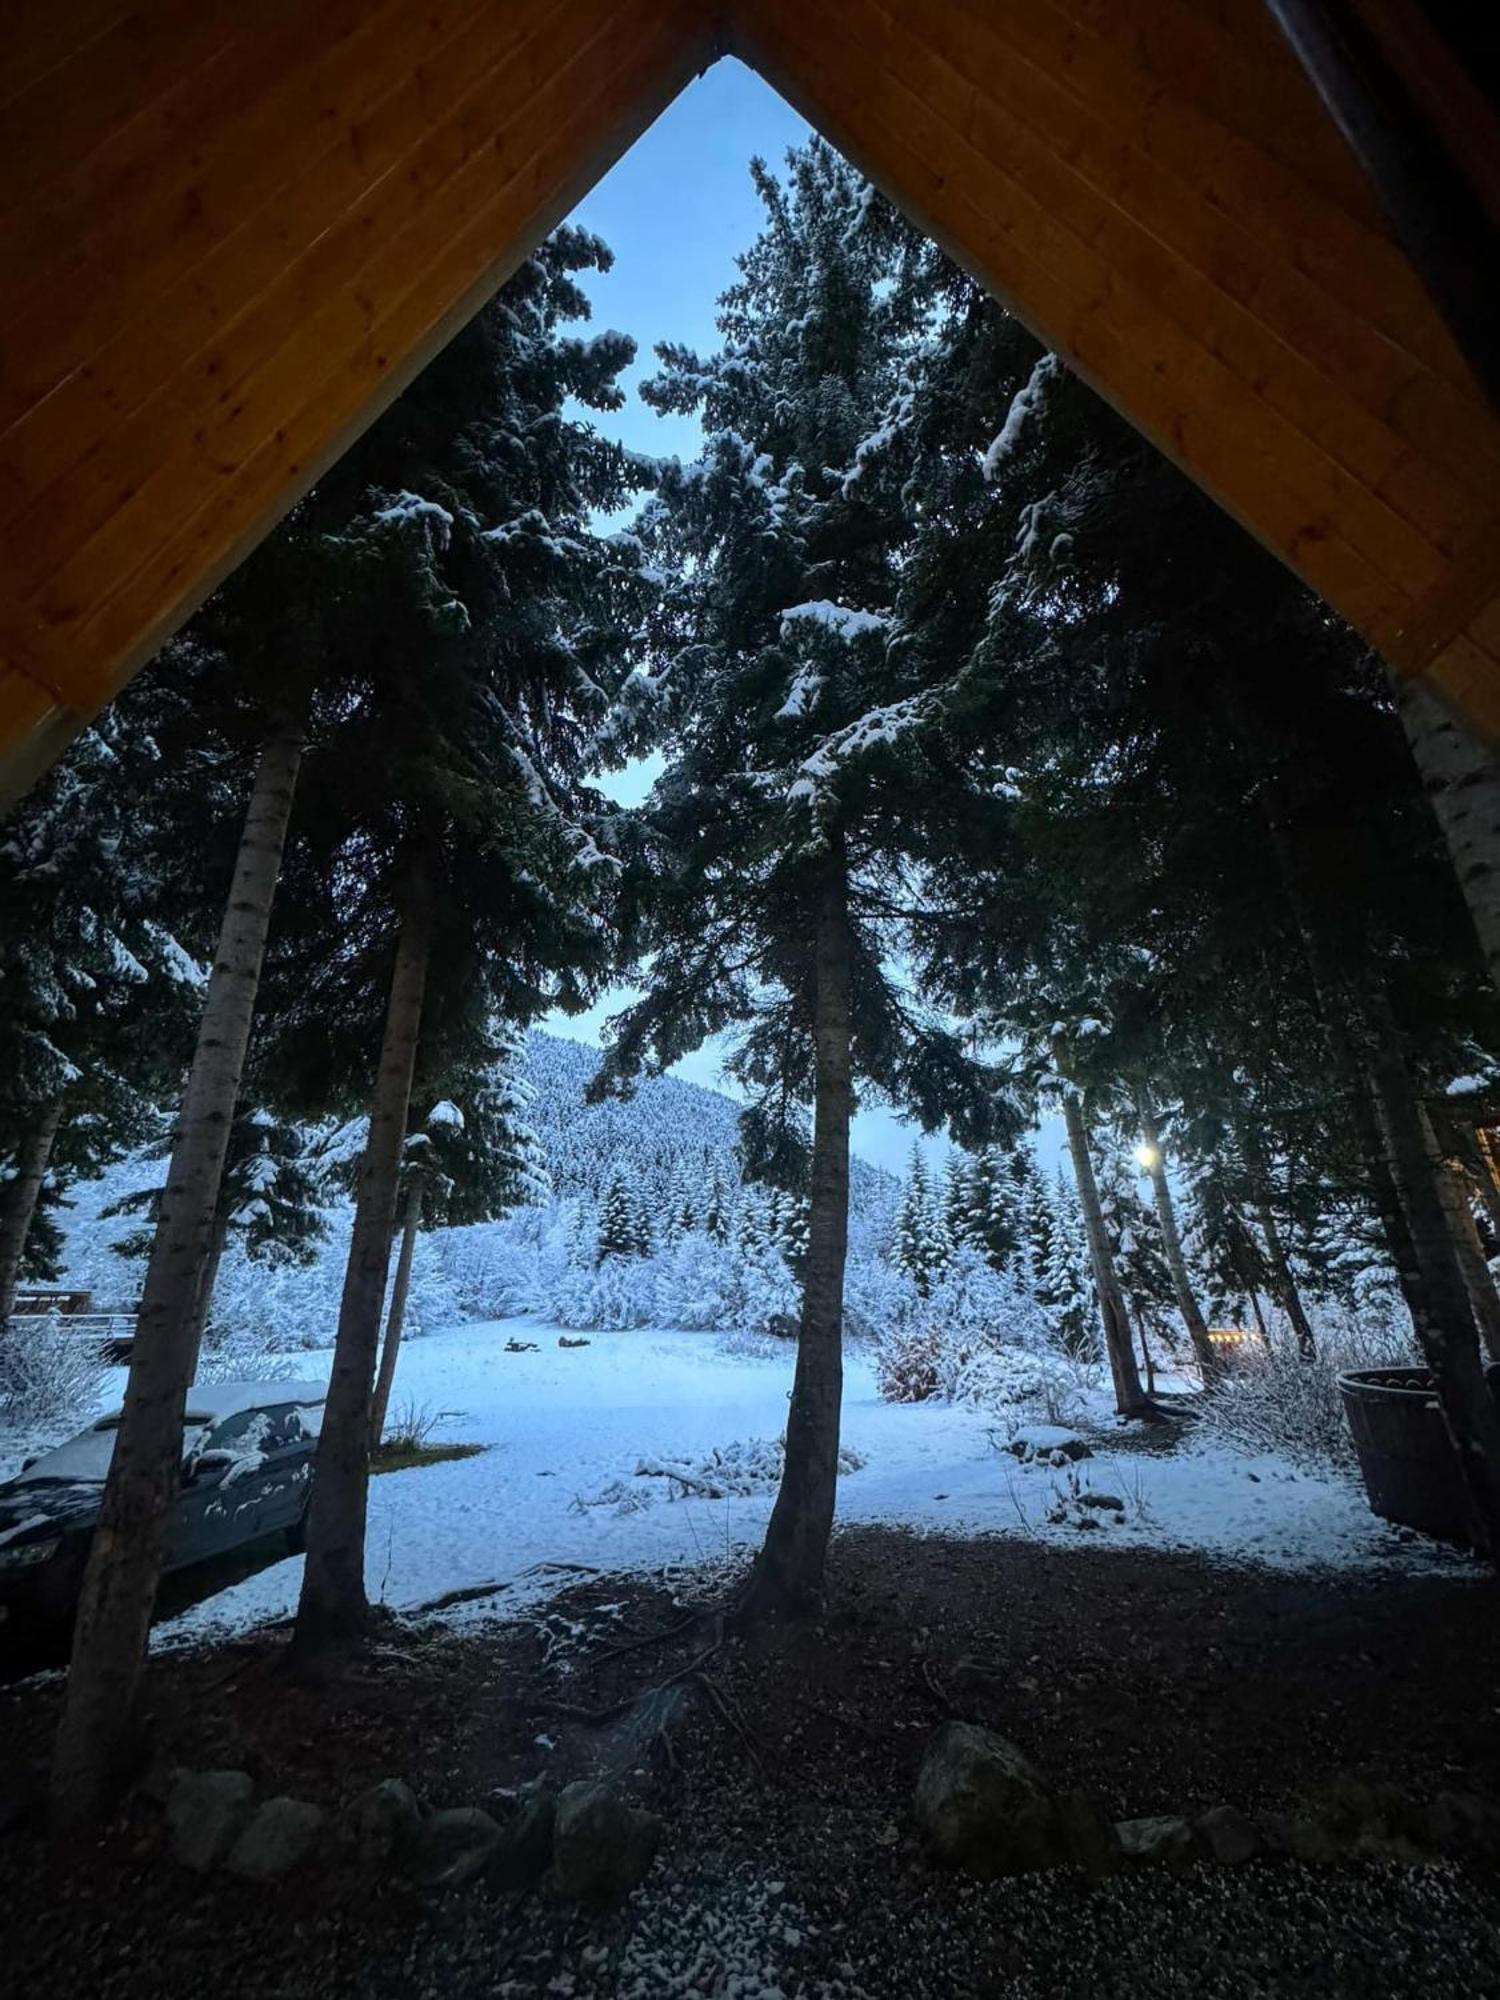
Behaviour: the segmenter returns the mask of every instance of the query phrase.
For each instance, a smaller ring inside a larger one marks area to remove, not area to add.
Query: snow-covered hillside
[[[599,1052],[583,1044],[535,1030],[526,1039],[523,1077],[535,1094],[531,1114],[558,1195],[601,1196],[617,1170],[646,1198],[665,1197],[673,1178],[685,1170],[706,1180],[716,1167],[730,1185],[739,1179],[739,1105],[723,1094],[671,1076],[644,1079],[629,1098],[586,1104],[585,1095],[599,1068]],[[855,1217],[889,1214],[898,1189],[891,1174],[856,1157],[851,1164],[851,1204]]]
[[[797,1205],[741,1183],[738,1105],[722,1094],[673,1078],[646,1079],[628,1099],[585,1102],[600,1059],[597,1050],[534,1030],[526,1040],[517,1078],[555,1197],[548,1205],[516,1211],[500,1222],[427,1232],[419,1240],[406,1330],[414,1336],[464,1316],[539,1309],[574,1325],[676,1324],[756,1327],[796,1306],[788,1254],[795,1244]],[[277,1256],[274,1241],[253,1259],[233,1234],[221,1266],[210,1327],[210,1345],[281,1349],[321,1346],[334,1324],[348,1247],[351,1206],[335,1178],[324,1194],[325,1235],[309,1259]],[[63,1238],[61,1282],[91,1293],[100,1308],[127,1308],[140,1293],[145,1257],[122,1254],[117,1246],[141,1234],[141,1214],[109,1215],[123,1199],[160,1184],[164,1169],[159,1153],[143,1150],[116,1162],[100,1178],[71,1185],[58,1218]],[[889,1240],[899,1189],[891,1175],[858,1161],[852,1174],[851,1251],[856,1274],[879,1262]],[[598,1269],[599,1215],[612,1187],[627,1206],[631,1254]]]

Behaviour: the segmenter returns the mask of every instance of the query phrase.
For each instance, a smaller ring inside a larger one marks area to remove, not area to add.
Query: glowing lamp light
[[[1159,1149],[1143,1141],[1134,1148],[1134,1157],[1143,1170],[1150,1172],[1158,1165],[1161,1156]]]

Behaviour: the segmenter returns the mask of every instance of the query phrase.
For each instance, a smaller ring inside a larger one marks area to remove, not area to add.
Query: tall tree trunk
[[[1063,1087],[1064,1116],[1080,1202],[1083,1210],[1093,1275],[1119,1414],[1130,1418],[1156,1414],[1141,1386],[1126,1308],[1114,1262],[1090,1152],[1080,1098],[1071,1087]]]
[[[195,1355],[201,1351],[203,1336],[207,1325],[227,1237],[228,1215],[218,1210],[214,1218],[207,1255],[202,1270],[192,1321],[192,1344]]]
[[[1256,777],[1262,809],[1337,1062],[1344,1068],[1355,1058],[1350,1032],[1357,1038],[1386,1162],[1419,1276],[1422,1302],[1412,1312],[1469,1501],[1471,1533],[1476,1551],[1500,1561],[1500,1407],[1485,1382],[1473,1318],[1423,1128],[1422,1108],[1408,1069],[1386,992],[1363,978],[1346,979],[1327,933],[1327,915],[1309,854],[1307,828],[1297,826],[1285,784],[1236,674],[1226,675],[1226,696],[1234,724]]]
[[[1468,1169],[1478,1191],[1496,1238],[1500,1241],[1500,1180],[1496,1177],[1495,1162],[1487,1132],[1462,1121],[1454,1121],[1454,1134],[1459,1153]]]
[[[383,1437],[394,1379],[410,1285],[415,1247],[422,1213],[423,1192],[420,1179],[414,1176],[406,1200],[401,1245],[387,1317],[378,1375],[373,1398],[370,1433],[370,1450],[377,1450]]]
[[[373,1381],[393,1234],[398,1185],[431,946],[431,888],[415,871],[403,909],[366,1149],[363,1157],[329,1388],[315,1463],[304,1574],[291,1654],[297,1671],[315,1677],[365,1632],[369,1618],[364,1563]]]
[[[1264,1346],[1269,1350],[1270,1344],[1267,1326],[1257,1289],[1252,1282],[1247,1287],[1248,1298],[1259,1335]]]
[[[1489,1177],[1500,1199],[1500,1159],[1492,1130],[1487,1127],[1476,1127],[1474,1133],[1476,1143],[1489,1169]]]
[[[1154,1396],[1156,1388],[1154,1359],[1150,1348],[1145,1310],[1141,1309],[1136,1313],[1136,1328],[1140,1345],[1141,1364],[1144,1370],[1147,1396]]]
[[[1164,1251],[1178,1307],[1186,1326],[1205,1385],[1211,1384],[1218,1370],[1218,1358],[1209,1339],[1207,1324],[1193,1288],[1176,1218],[1154,1104],[1145,1085],[1137,1082],[1133,1090],[1138,1121],[1147,1156],[1147,1164]]]
[[[1489,1360],[1500,1361],[1500,1297],[1484,1253],[1466,1179],[1448,1158],[1443,1156],[1425,1116],[1423,1121],[1430,1147],[1439,1188],[1473,1317]]]
[[[1426,1139],[1421,1105],[1401,1050],[1396,1027],[1382,994],[1370,1003],[1366,1038],[1373,1093],[1401,1203],[1409,1223],[1429,1309],[1424,1350],[1469,1497],[1473,1543],[1478,1553],[1500,1559],[1500,1408],[1485,1379],[1475,1332],[1475,1323]]]
[[[852,1113],[851,1018],[852,950],[845,855],[840,840],[829,854],[815,921],[815,1102],[808,1240],[804,1261],[797,1361],[786,1431],[784,1472],[764,1543],[748,1585],[743,1608],[747,1614],[810,1610],[820,1602],[836,1500],[842,1390],[842,1329],[849,1198],[849,1136]]]
[[[194,1318],[249,1036],[270,918],[302,752],[302,730],[289,722],[277,728],[263,748],[254,782],[153,1238],[117,1440],[80,1598],[65,1703],[53,1762],[52,1807],[55,1826],[64,1831],[95,1819],[106,1809],[134,1751],[138,1693],[169,1515],[181,1482],[185,1395],[195,1369]]]
[[[1432,1315],[1416,1247],[1387,1154],[1386,1145],[1367,1078],[1360,1076],[1349,1104],[1357,1144],[1365,1170],[1366,1184],[1419,1345],[1424,1348]]]
[[[1316,1341],[1286,1251],[1274,1210],[1267,1198],[1257,1200],[1256,1213],[1261,1229],[1274,1297],[1286,1315],[1303,1358],[1311,1359],[1316,1353]]]
[[[1500,987],[1500,764],[1463,721],[1454,715],[1428,680],[1418,675],[1396,680],[1397,706],[1420,777],[1450,851],[1461,889],[1469,908],[1492,980]]]
[[[25,1249],[62,1118],[64,1101],[61,1093],[39,1109],[19,1151],[14,1175],[0,1197],[0,1331],[13,1313]]]
[[[1253,1182],[1253,1206],[1261,1231],[1273,1296],[1287,1317],[1302,1356],[1309,1359],[1316,1354],[1316,1342],[1290,1262],[1273,1203],[1270,1168],[1252,1110],[1242,1109],[1234,1121],[1241,1154]]]

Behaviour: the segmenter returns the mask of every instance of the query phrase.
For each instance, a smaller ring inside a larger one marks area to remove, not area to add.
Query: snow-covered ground
[[[710,1500],[636,1474],[642,1462],[697,1462],[724,1448],[780,1436],[794,1361],[790,1345],[722,1341],[713,1334],[635,1331],[592,1334],[589,1346],[560,1348],[557,1328],[513,1320],[460,1327],[404,1347],[394,1399],[443,1416],[433,1440],[484,1444],[481,1456],[384,1475],[372,1481],[367,1549],[370,1596],[406,1610],[455,1589],[516,1577],[516,1587],[456,1615],[494,1616],[558,1586],[556,1572],[523,1577],[534,1564],[562,1562],[619,1570],[688,1563],[759,1543],[772,1501],[770,1491]],[[1451,1568],[1463,1560],[1432,1544],[1403,1541],[1370,1514],[1356,1487],[1267,1457],[1190,1446],[1168,1457],[1102,1448],[1075,1469],[1081,1488],[1118,1497],[1125,1509],[1092,1534],[1046,1517],[1069,1488],[1068,1474],[1001,1453],[994,1420],[966,1407],[882,1403],[868,1361],[853,1355],[846,1370],[844,1441],[865,1463],[841,1481],[838,1517],[971,1534],[1027,1535],[1063,1545],[1151,1544],[1280,1568]],[[278,1562],[159,1628],[158,1644],[235,1631],[291,1612],[300,1586],[300,1558]],[[298,1377],[326,1373],[327,1355],[298,1353]],[[537,1343],[533,1351],[507,1352],[509,1341]],[[119,1396],[120,1374],[113,1370],[105,1394]]]

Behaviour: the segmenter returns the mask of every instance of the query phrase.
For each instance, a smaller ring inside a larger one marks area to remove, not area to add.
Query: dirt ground
[[[931,1733],[953,1714],[991,1725],[1017,1741],[1060,1789],[1084,1788],[1113,1816],[1293,1809],[1306,1792],[1347,1777],[1396,1784],[1423,1800],[1448,1787],[1500,1798],[1500,1632],[1493,1585],[1476,1577],[1351,1579],[1230,1569],[1150,1552],[924,1537],[864,1528],[839,1537],[826,1617],[755,1642],[722,1639],[714,1621],[681,1622],[728,1590],[726,1573],[566,1579],[550,1603],[507,1625],[399,1628],[330,1699],[289,1685],[277,1636],[152,1664],[148,1699],[158,1762],[247,1769],[262,1787],[337,1807],[380,1777],[404,1775],[429,1804],[506,1807],[523,1787],[609,1769],[666,1821],[662,1850],[645,1886],[623,1910],[596,1917],[478,1883],[443,1895],[316,1870],[274,1892],[185,1876],[166,1856],[158,1807],[139,1795],[109,1839],[70,1869],[48,1854],[32,1811],[58,1696],[56,1676],[0,1691],[9,1828],[0,1840],[0,1987],[36,1996],[408,1995],[719,1996],[734,2000],[935,1995],[1400,1995],[1429,1990],[1500,1995],[1500,1887],[1457,1867],[1365,1862],[1313,1870],[1288,1862],[1118,1875],[1095,1887],[1067,1871],[986,1884],[928,1870],[910,1823],[911,1786]],[[644,1721],[632,1698],[657,1687]]]

